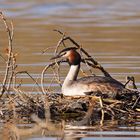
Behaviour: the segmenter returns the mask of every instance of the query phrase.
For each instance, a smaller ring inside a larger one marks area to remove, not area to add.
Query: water
[[[112,0],[79,0],[73,0],[69,1],[63,0],[39,0],[30,0],[26,1],[22,0],[18,1],[19,0],[0,0],[0,9],[7,15],[8,19],[12,19],[14,26],[14,51],[18,53],[17,58],[17,62],[18,66],[17,71],[28,71],[40,84],[40,76],[43,69],[50,61],[49,59],[53,54],[52,50],[48,50],[47,54],[42,54],[42,51],[47,47],[56,45],[60,37],[57,33],[53,32],[53,29],[59,29],[65,32],[73,38],[87,50],[90,54],[96,58],[113,77],[125,83],[125,76],[134,76],[136,79],[136,84],[140,90],[140,38],[140,8],[139,10],[140,0],[116,0],[118,1]],[[99,132],[94,130],[90,133],[86,130],[82,133],[88,133],[88,135],[84,136],[83,135],[79,136],[82,140],[99,139],[99,140],[106,139],[114,139],[112,140],[127,139],[134,140],[139,139],[140,134],[139,131],[139,126],[136,133],[133,129],[129,131],[131,132],[125,131],[123,134],[123,131],[119,132],[114,130],[111,134],[112,130],[105,132],[103,131]],[[29,92],[37,92],[36,86],[30,78],[25,74],[19,75],[19,83],[22,78],[22,89]],[[5,49],[7,45],[7,40],[1,24],[0,25],[0,54],[3,54]],[[0,58],[0,80],[2,81],[3,76],[5,68],[2,60]],[[68,69],[68,65],[64,65],[62,70],[61,79],[63,80],[66,74]],[[46,82],[45,86],[48,86],[51,75],[52,74],[48,72],[46,76]],[[56,91],[60,91],[60,87],[55,83],[51,85]],[[46,139],[38,137],[40,138],[31,138],[33,140]],[[102,74],[98,71],[94,71],[98,74]],[[74,132],[80,132],[77,128]],[[118,130],[122,130],[119,127]]]

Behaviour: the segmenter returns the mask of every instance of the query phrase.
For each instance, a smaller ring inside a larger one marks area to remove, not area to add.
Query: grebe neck
[[[73,93],[73,90],[71,89],[73,86],[74,81],[78,80],[77,79],[78,73],[80,68],[80,64],[77,65],[71,65],[71,66],[67,75],[63,83],[62,88],[62,93],[65,95],[70,95],[72,91]]]
[[[75,81],[77,78],[79,72],[80,66],[80,64],[76,65],[71,65],[68,73],[64,81],[65,84],[67,81]]]

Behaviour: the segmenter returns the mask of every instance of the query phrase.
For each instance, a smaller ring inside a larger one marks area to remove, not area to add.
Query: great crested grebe
[[[68,61],[70,65],[70,68],[68,73],[63,83],[62,87],[62,91],[63,95],[69,96],[73,96],[92,95],[98,95],[96,94],[104,95],[111,98],[115,98],[119,92],[121,92],[125,87],[123,84],[116,80],[110,77],[98,76],[88,76],[78,79],[77,78],[80,68],[81,58],[80,54],[75,50],[78,48],[72,47],[71,48],[67,48],[63,50],[56,56],[50,59],[65,58],[68,60]]]

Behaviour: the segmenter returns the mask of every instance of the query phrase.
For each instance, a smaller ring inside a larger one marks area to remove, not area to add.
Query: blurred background
[[[29,1],[21,0],[0,0],[0,9],[9,19],[13,21],[14,25],[14,49],[18,54],[17,58],[18,70],[26,70],[36,79],[40,80],[40,75],[45,65],[46,65],[50,62],[49,58],[53,55],[52,50],[48,50],[47,54],[42,54],[42,51],[47,47],[56,45],[60,37],[53,29],[58,29],[63,31],[73,38],[87,50],[98,61],[102,64],[113,77],[125,83],[125,76],[135,76],[137,85],[140,89],[140,7],[140,0],[72,0],[69,1],[65,0],[27,0]],[[0,54],[3,54],[6,47],[7,47],[8,43],[4,29],[1,21],[0,28]],[[24,79],[23,86],[27,91],[31,91],[33,84],[27,76],[23,74],[20,78]],[[0,60],[0,81],[3,77],[5,68],[5,64]],[[61,77],[63,81],[69,67],[68,65],[63,68],[63,73]],[[48,73],[46,80],[49,81],[49,77],[52,77]],[[94,71],[98,74],[102,74],[101,73]],[[52,86],[57,87],[55,84]]]

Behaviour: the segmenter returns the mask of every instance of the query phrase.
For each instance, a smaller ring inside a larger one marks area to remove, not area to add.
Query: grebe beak
[[[77,50],[79,48],[72,47],[68,47],[70,48],[66,48],[61,51],[55,56],[50,59],[50,60],[57,59],[61,57],[63,57],[67,58],[67,56],[66,55],[68,51],[73,50]]]
[[[59,54],[49,59],[52,60],[57,59],[63,56],[63,54],[59,55],[61,54]]]

